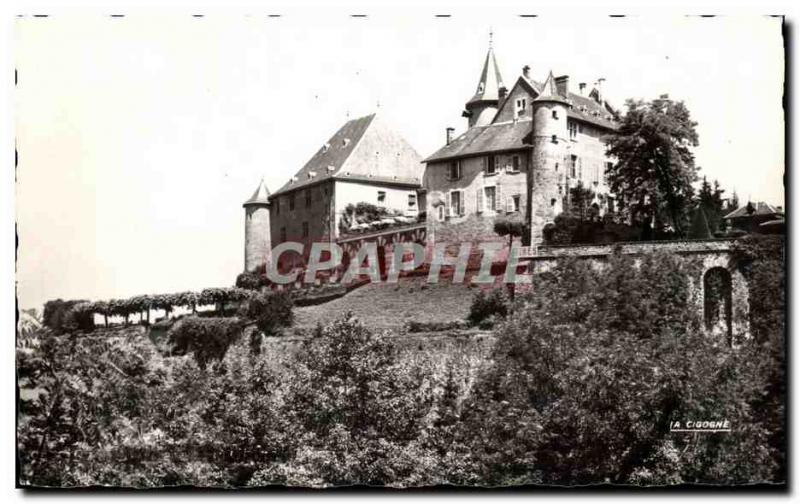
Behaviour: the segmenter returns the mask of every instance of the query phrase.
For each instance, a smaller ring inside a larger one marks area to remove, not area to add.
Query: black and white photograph
[[[794,20],[778,11],[734,15],[589,13],[494,9],[354,9],[334,6],[233,9],[19,9],[5,19],[12,31],[6,161],[9,202],[7,303],[15,324],[6,403],[14,439],[5,484],[23,496],[42,491],[134,491],[363,490],[393,493],[411,490],[676,492],[689,490],[785,493],[790,487],[787,284],[791,39]]]

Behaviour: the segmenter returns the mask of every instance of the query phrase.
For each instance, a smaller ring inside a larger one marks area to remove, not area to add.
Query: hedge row
[[[102,301],[85,302],[79,303],[72,307],[71,311],[77,315],[96,314],[108,316],[126,316],[152,309],[162,309],[168,312],[175,307],[195,307],[199,305],[207,305],[230,302],[242,301],[250,298],[257,293],[249,290],[235,287],[227,288],[208,288],[198,292],[185,292],[169,294],[142,295],[124,299],[117,299]]]

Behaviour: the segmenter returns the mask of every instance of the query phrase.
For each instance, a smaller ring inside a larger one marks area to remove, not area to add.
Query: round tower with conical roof
[[[564,163],[568,142],[567,114],[571,105],[567,99],[559,93],[552,72],[550,72],[540,94],[532,101],[532,136],[530,190],[531,246],[542,245],[544,227],[553,222],[556,215],[561,212],[562,195],[559,186],[562,175],[567,168]]]
[[[245,212],[245,271],[252,271],[263,265],[269,264],[271,258],[270,213],[269,193],[262,177],[262,179],[258,187],[251,197],[243,205]]]

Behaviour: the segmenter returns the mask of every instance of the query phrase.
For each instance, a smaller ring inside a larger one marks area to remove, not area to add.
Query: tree
[[[702,206],[698,206],[693,213],[691,224],[689,231],[688,237],[692,239],[708,239],[712,237],[708,221],[706,217],[706,214]]]
[[[509,244],[509,249],[511,248],[515,237],[521,237],[525,235],[527,230],[527,225],[520,217],[499,217],[494,223],[493,229],[495,233],[501,236],[508,236]]]
[[[722,196],[725,191],[720,186],[719,182],[714,179],[713,186],[708,182],[705,175],[702,180],[701,187],[696,199],[698,208],[701,208],[707,219],[709,228],[712,233],[718,231],[724,214],[724,201]]]
[[[692,186],[698,176],[691,148],[699,145],[695,125],[684,103],[670,100],[666,94],[650,102],[627,100],[627,110],[616,133],[608,138],[608,154],[618,160],[605,171],[612,191],[621,197],[621,205],[626,205],[636,222],[648,222],[654,219],[657,229],[672,225],[680,237],[685,235],[686,212],[691,204]]]

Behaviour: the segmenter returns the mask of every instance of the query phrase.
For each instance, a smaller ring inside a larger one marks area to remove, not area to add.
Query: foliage
[[[74,312],[74,307],[86,302],[81,300],[68,300],[56,299],[45,303],[43,311],[43,324],[58,334],[65,331],[84,330],[82,331],[91,330],[93,324],[90,316]]]
[[[643,223],[655,220],[657,229],[671,225],[681,237],[685,235],[686,212],[690,207],[693,191],[692,185],[698,176],[691,148],[698,146],[698,137],[695,129],[696,123],[691,120],[690,114],[684,103],[670,100],[666,94],[650,102],[627,100],[627,110],[616,133],[608,138],[608,154],[618,160],[606,172],[611,191],[619,197],[620,206],[630,212],[633,221]]]
[[[478,325],[491,317],[497,318],[498,317],[503,318],[508,314],[509,302],[506,294],[503,289],[492,289],[488,294],[480,289],[473,297],[467,319],[470,325]]]
[[[554,222],[546,227],[544,231],[544,237],[547,245],[591,244],[635,241],[641,238],[641,230],[622,222],[619,215],[608,211],[602,218],[590,220],[583,220],[573,212],[565,212],[555,217]]]
[[[268,292],[258,294],[252,297],[240,307],[239,316],[255,321],[258,328],[265,335],[275,335],[279,329],[285,327],[291,327],[294,321],[293,308],[293,301],[291,295],[285,292]]]
[[[528,225],[524,220],[518,216],[513,217],[498,217],[493,224],[493,228],[495,233],[501,236],[508,236],[509,242],[509,247],[511,247],[515,237],[521,237],[527,235]]]
[[[688,238],[693,239],[707,239],[712,238],[711,231],[705,212],[702,205],[694,210],[688,234]]]
[[[536,288],[498,331],[492,366],[481,379],[463,411],[465,454],[488,484],[546,483],[550,484],[613,483],[664,484],[708,482],[739,483],[774,480],[780,447],[769,443],[771,427],[754,407],[765,392],[761,350],[752,345],[736,351],[700,332],[699,314],[691,305],[690,286],[682,264],[670,255],[645,256],[637,269],[630,257],[614,256],[602,272],[574,259],[535,279]],[[728,419],[734,427],[733,432],[693,436],[669,432],[670,421],[698,419]]]
[[[438,332],[465,329],[467,325],[462,321],[432,322],[407,321],[405,325],[406,329],[409,333],[434,332]]]
[[[228,318],[213,317],[203,318],[191,316],[183,318],[174,324],[167,332],[167,338],[172,347],[171,353],[177,355],[192,353],[202,369],[212,359],[219,360],[223,358],[231,344],[241,336],[244,323],[236,317]]]
[[[731,210],[725,210],[725,202],[723,198],[724,191],[717,180],[714,180],[713,185],[708,182],[705,175],[702,180],[701,187],[696,199],[696,203],[697,211],[702,211],[707,219],[709,229],[712,234],[718,232],[723,224],[723,216]],[[734,194],[734,198],[738,199]]]
[[[432,367],[429,353],[409,359],[396,345],[396,336],[372,332],[348,314],[319,329],[292,352],[260,352],[236,333],[245,322],[234,318],[181,318],[169,330],[177,352],[162,356],[140,328],[127,328],[114,337],[40,335],[17,347],[17,370],[20,401],[17,432],[20,483],[55,486],[252,486],[277,484],[323,486],[356,484],[406,486],[445,484],[480,485],[611,483],[657,485],[688,483],[738,484],[785,481],[785,358],[783,352],[783,311],[782,242],[771,236],[743,239],[734,246],[749,286],[755,337],[736,349],[705,335],[684,264],[671,255],[613,256],[602,270],[571,259],[534,278],[535,288],[515,300],[513,313],[502,302],[502,289],[481,296],[496,301],[498,322],[492,354],[467,378],[464,370],[474,366],[457,353]],[[732,432],[695,435],[670,432],[670,421],[690,419],[730,420]]]
[[[121,316],[126,319],[131,315],[155,309],[165,310],[168,314],[176,307],[182,306],[194,309],[198,306],[205,305],[217,305],[221,307],[230,302],[240,302],[248,299],[253,296],[253,292],[242,288],[234,287],[232,288],[208,288],[198,292],[189,291],[178,293],[135,296],[131,298],[89,302],[85,301],[74,303],[71,307],[71,311],[75,317],[90,317],[95,313],[106,316]]]

